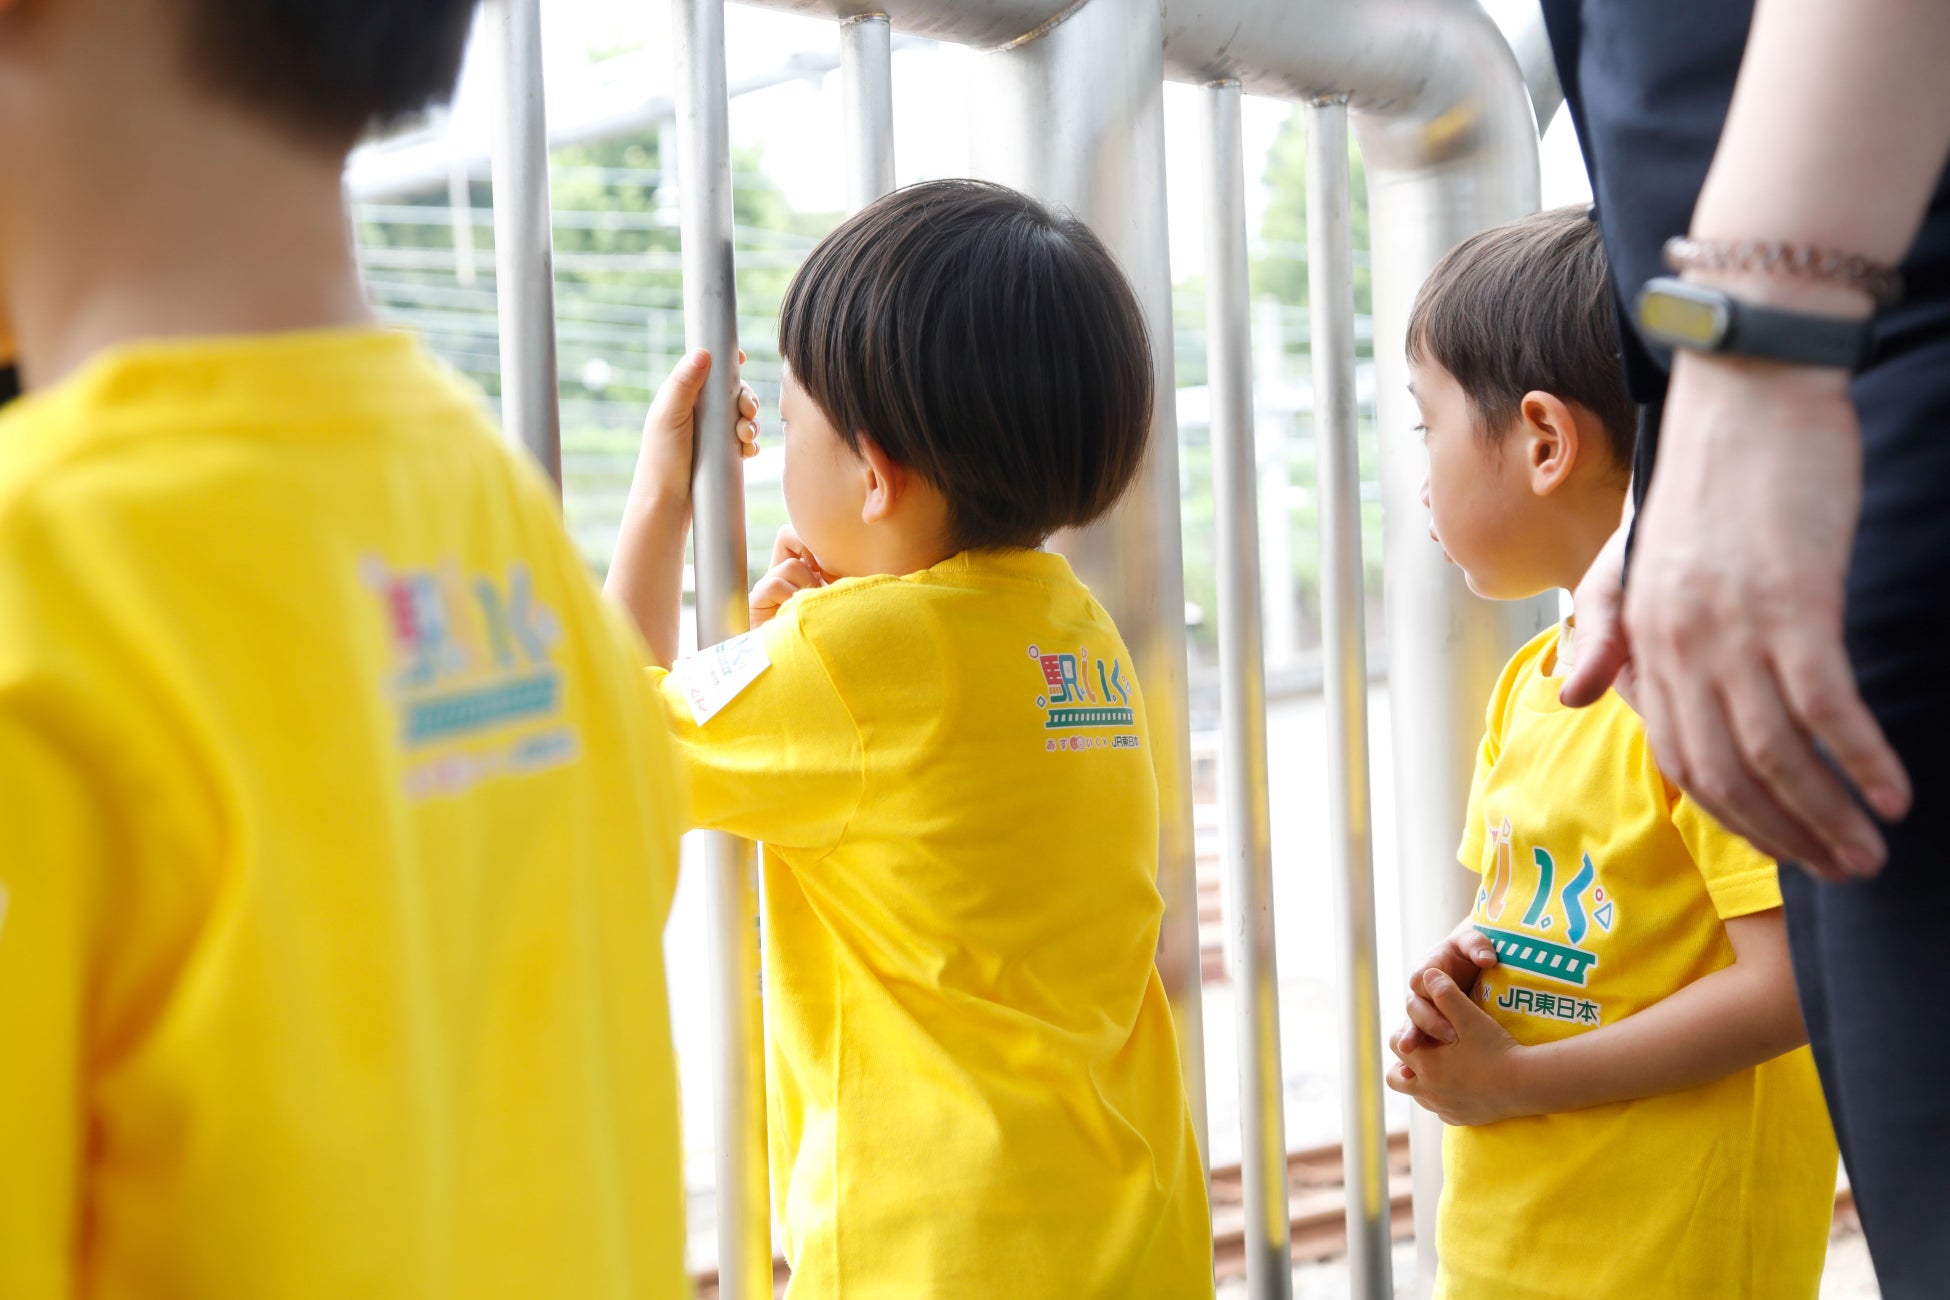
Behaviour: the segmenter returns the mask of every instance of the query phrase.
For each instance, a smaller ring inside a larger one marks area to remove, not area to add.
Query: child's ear
[[[1569,403],[1551,393],[1535,390],[1524,394],[1520,404],[1520,436],[1532,491],[1538,496],[1547,496],[1568,481],[1580,454],[1580,431],[1576,411]]]
[[[862,521],[869,524],[884,522],[898,505],[907,488],[909,471],[889,457],[872,438],[863,434],[858,441],[857,452],[865,478],[861,515]]]

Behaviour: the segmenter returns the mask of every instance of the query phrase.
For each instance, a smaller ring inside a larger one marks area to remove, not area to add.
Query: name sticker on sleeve
[[[696,722],[701,728],[771,666],[758,631],[753,631],[732,638],[680,659],[672,669],[672,674],[688,699]]]

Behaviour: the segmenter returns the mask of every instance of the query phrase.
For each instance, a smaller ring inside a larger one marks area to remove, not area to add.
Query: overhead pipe
[[[1218,600],[1223,822],[1229,928],[1235,940],[1233,982],[1237,1042],[1247,1293],[1251,1300],[1286,1300],[1291,1294],[1290,1228],[1273,890],[1264,657],[1260,601],[1258,498],[1240,86],[1230,79],[1203,87],[1207,349]]]
[[[496,76],[491,163],[495,243],[502,422],[507,435],[528,449],[560,491],[560,425],[553,283],[552,233],[539,0],[490,0],[485,13],[491,30]]]
[[[1521,7],[1499,5],[1493,14],[1516,60],[1531,100],[1537,131],[1540,136],[1547,130],[1565,99],[1539,0],[1527,0]]]
[[[693,497],[697,632],[701,648],[749,630],[742,461],[732,437],[739,381],[723,0],[677,0],[672,4],[677,78],[677,134],[684,182],[679,196],[686,348],[709,350],[713,367],[696,406]],[[753,845],[721,833],[705,836],[708,924],[712,945],[717,1244],[720,1294],[728,1300],[758,1300],[773,1294],[756,866]]]

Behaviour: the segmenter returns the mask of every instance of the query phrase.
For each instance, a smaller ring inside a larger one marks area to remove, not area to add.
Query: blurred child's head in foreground
[[[1581,206],[1541,212],[1470,237],[1444,257],[1420,290],[1407,325],[1409,373],[1430,461],[1422,496],[1432,512],[1432,534],[1479,594],[1496,599],[1521,599],[1554,587],[1573,586],[1617,522],[1629,482],[1637,415],[1624,383],[1611,281],[1598,227]]]
[[[340,224],[338,181],[344,157],[364,132],[403,120],[452,96],[477,0],[0,0],[0,355],[15,352],[9,335],[46,329],[41,317],[87,295],[77,264],[125,287],[155,286],[159,265],[195,282],[236,243],[221,221],[226,214],[264,226]]]
[[[840,577],[887,570],[885,539],[892,530],[934,535],[939,551],[1034,547],[1059,530],[1086,525],[1111,508],[1136,476],[1146,450],[1153,397],[1152,353],[1139,303],[1110,253],[1086,226],[1006,187],[966,179],[914,185],[887,195],[845,222],[815,248],[789,288],[781,311],[780,350],[787,367],[781,406],[786,438],[785,495],[795,529],[826,572]]]

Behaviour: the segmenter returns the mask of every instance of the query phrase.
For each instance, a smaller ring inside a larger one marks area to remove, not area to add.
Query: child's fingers
[[[796,559],[804,563],[821,586],[831,579],[815,556],[793,529],[789,525],[781,528],[775,540],[772,562],[775,567],[789,560]]]
[[[741,384],[739,394],[738,405],[741,416],[747,419],[755,420],[758,413],[758,404],[754,390],[747,384]]]
[[[1436,1009],[1446,1020],[1458,1037],[1482,1027],[1485,1022],[1494,1023],[1462,988],[1442,972],[1431,972],[1426,981],[1429,995]]]
[[[741,455],[748,459],[759,453],[758,441],[758,427],[756,421],[751,419],[741,419],[735,427],[740,446]]]
[[[754,627],[761,625],[775,615],[778,609],[800,590],[824,585],[807,564],[795,558],[777,565],[754,585],[749,598],[749,609]]]
[[[795,591],[819,586],[824,584],[806,561],[794,557],[776,566],[767,576],[782,580]]]
[[[1411,1022],[1405,1022],[1390,1039],[1390,1047],[1399,1058],[1405,1060],[1414,1052],[1433,1045],[1432,1041],[1418,1028]]]
[[[769,621],[797,590],[781,578],[768,574],[753,587],[749,597],[749,610],[752,627],[757,628]]]
[[[696,402],[711,369],[711,357],[707,350],[696,349],[679,360],[658,390],[651,404],[646,423],[649,427],[674,432],[688,432]]]
[[[1406,1000],[1407,1015],[1413,1026],[1432,1040],[1443,1043],[1452,1043],[1456,1041],[1456,1032],[1454,1027],[1432,1001],[1410,994]]]
[[[1386,1084],[1392,1091],[1413,1097],[1417,1094],[1416,1077],[1411,1069],[1402,1063],[1389,1068],[1385,1077]]]

